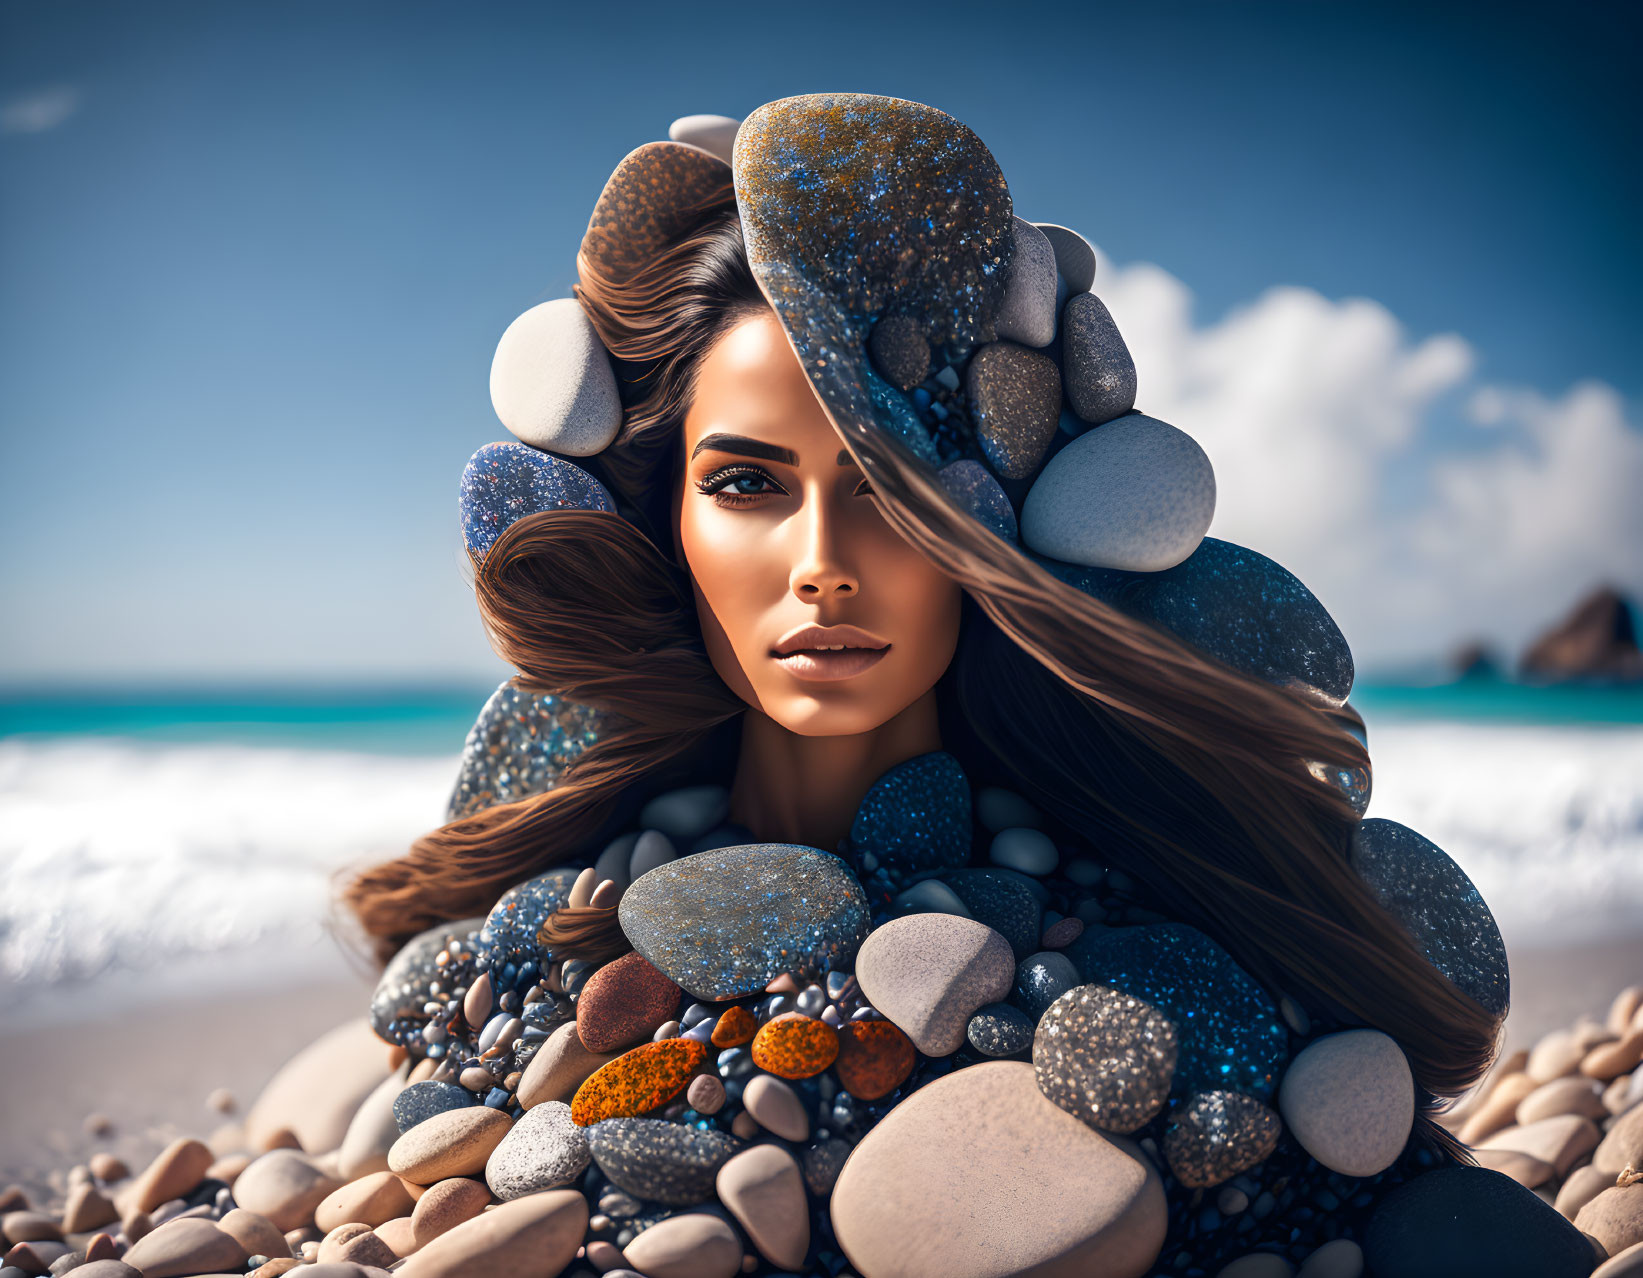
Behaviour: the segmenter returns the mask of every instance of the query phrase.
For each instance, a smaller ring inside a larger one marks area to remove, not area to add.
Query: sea
[[[279,689],[0,692],[0,1011],[11,1024],[57,1019],[87,996],[126,1000],[322,977],[338,971],[345,930],[331,909],[337,877],[358,866],[393,857],[442,821],[464,738],[490,688]],[[1452,855],[1484,895],[1512,952],[1643,939],[1643,687],[1537,686],[1483,677],[1451,684],[1361,679],[1351,699],[1366,721],[1375,781],[1369,815],[1392,818],[1421,832]]]

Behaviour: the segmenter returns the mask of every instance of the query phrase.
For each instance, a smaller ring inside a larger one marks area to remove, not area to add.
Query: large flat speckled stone
[[[1039,1090],[1030,1063],[996,1060],[953,1072],[914,1092],[866,1135],[845,1163],[830,1201],[838,1240],[857,1272],[901,1278],[995,1278],[1029,1271],[1039,1278],[1100,1274],[1104,1278],[1133,1278],[1147,1272],[1166,1239],[1167,1205],[1161,1181],[1149,1162],[1124,1142],[1100,1134],[1048,1101]]]

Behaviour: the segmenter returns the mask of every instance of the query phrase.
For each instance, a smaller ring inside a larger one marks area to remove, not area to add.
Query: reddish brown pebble
[[[720,1016],[711,1033],[712,1045],[721,1050],[742,1045],[751,1041],[758,1030],[757,1020],[746,1006],[737,1005],[729,1008]]]
[[[118,1220],[119,1213],[111,1201],[89,1183],[83,1183],[70,1190],[63,1209],[62,1228],[67,1233],[80,1233],[93,1231]]]
[[[796,995],[800,992],[801,988],[795,976],[791,973],[783,973],[768,983],[766,987],[766,993]]]
[[[117,1259],[119,1252],[111,1236],[105,1232],[100,1232],[93,1235],[87,1243],[84,1250],[85,1259],[88,1264],[100,1261]]]
[[[608,1118],[641,1116],[669,1102],[686,1089],[695,1073],[707,1061],[708,1047],[698,1041],[681,1038],[643,1044],[604,1066],[580,1085],[571,1104],[572,1122],[583,1127]]]
[[[840,1054],[839,1034],[827,1023],[792,1011],[776,1017],[764,1025],[754,1037],[751,1050],[755,1065],[781,1078],[800,1079],[811,1077],[827,1069]]]
[[[837,1030],[839,1049],[835,1068],[841,1084],[848,1093],[861,1100],[876,1100],[889,1093],[909,1076],[915,1064],[915,1049],[906,1034],[888,1020],[850,1021]]]
[[[207,1146],[198,1140],[184,1138],[175,1141],[160,1153],[130,1187],[130,1206],[136,1210],[148,1212],[172,1198],[185,1196],[199,1184],[216,1158]]]
[[[414,1251],[416,1246],[413,1226],[410,1217],[397,1217],[378,1226],[375,1232],[377,1237],[389,1247],[396,1257],[406,1257]]]
[[[1082,920],[1075,917],[1062,918],[1043,932],[1040,944],[1042,949],[1049,950],[1061,949],[1070,944],[1080,936],[1085,926]]]
[[[6,1214],[0,1221],[0,1232],[4,1233],[6,1240],[13,1243],[19,1242],[62,1241],[63,1233],[56,1219],[42,1212],[26,1211],[14,1211]]]
[[[600,967],[588,980],[576,1002],[577,1034],[587,1051],[599,1053],[618,1051],[647,1040],[657,1028],[675,1015],[682,989],[635,951]]]
[[[117,1156],[106,1152],[101,1152],[92,1156],[89,1162],[89,1169],[98,1180],[107,1183],[119,1181],[127,1178],[130,1174],[127,1164]]]

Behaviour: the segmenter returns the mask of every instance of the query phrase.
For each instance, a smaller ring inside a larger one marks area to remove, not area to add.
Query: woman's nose
[[[827,499],[812,495],[798,519],[802,526],[798,547],[798,554],[790,579],[793,591],[803,601],[813,603],[834,597],[851,596],[860,592],[859,577],[846,562],[841,544],[840,516]]]

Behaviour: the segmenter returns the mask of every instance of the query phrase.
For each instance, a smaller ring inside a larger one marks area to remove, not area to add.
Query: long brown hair
[[[1378,904],[1347,860],[1356,814],[1342,793],[1312,777],[1305,762],[1367,767],[1367,754],[1322,701],[1248,677],[1058,580],[953,504],[929,469],[880,431],[850,432],[844,441],[870,478],[885,519],[967,592],[958,653],[937,688],[944,742],[977,784],[1007,784],[1038,804],[1070,837],[1147,887],[1167,912],[1215,937],[1251,974],[1328,1022],[1381,1028],[1404,1047],[1419,1088],[1421,1135],[1459,1157],[1462,1149],[1431,1118],[1441,1098],[1461,1093],[1489,1068],[1502,1023],[1438,973],[1399,922]],[[612,279],[582,258],[576,296],[617,363],[624,391],[624,422],[613,445],[588,463],[617,495],[626,515],[552,511],[517,520],[475,567],[475,596],[496,650],[522,673],[516,682],[609,710],[613,726],[580,756],[553,790],[449,823],[416,842],[407,856],[358,874],[343,892],[382,962],[421,928],[483,912],[505,888],[552,865],[589,856],[640,794],[689,777],[723,779],[743,703],[718,679],[703,649],[688,576],[674,561],[665,513],[680,464],[679,431],[702,355],[748,310],[766,305],[748,266],[730,185],[701,205],[695,226],[631,275]]]

